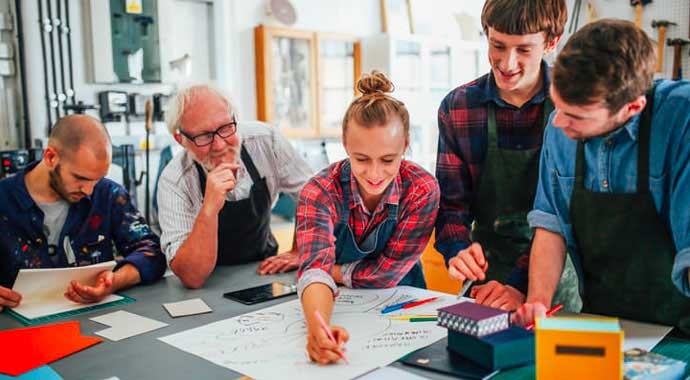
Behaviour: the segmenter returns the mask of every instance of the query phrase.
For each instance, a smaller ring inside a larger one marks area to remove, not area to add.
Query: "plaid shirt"
[[[530,149],[541,146],[543,134],[542,123],[543,102],[548,95],[550,83],[548,64],[542,61],[543,89],[520,108],[510,105],[500,98],[495,81],[491,72],[469,83],[456,88],[445,97],[438,110],[439,135],[436,174],[442,191],[440,209],[436,223],[436,239],[435,248],[444,255],[446,262],[470,244],[470,231],[474,216],[471,212],[471,206],[475,198],[477,189],[487,151],[488,139],[488,118],[487,103],[493,102],[497,105],[496,116],[498,144],[500,148],[517,150]],[[513,273],[521,279],[509,279],[508,283],[525,282],[518,288],[526,287],[526,272],[528,260],[521,259],[518,264],[520,273]]]
[[[92,195],[83,198],[77,203],[70,205],[69,213],[60,233],[59,243],[56,250],[59,260],[58,264],[54,264],[49,255],[49,248],[43,228],[44,215],[28,192],[25,183],[25,174],[33,169],[39,162],[34,162],[25,169],[10,177],[0,181],[0,286],[9,287],[14,283],[18,270],[28,268],[52,268],[69,266],[62,242],[67,235],[74,252],[77,265],[82,266],[113,260],[115,251],[124,258],[119,260],[116,269],[127,263],[132,264],[139,272],[143,284],[151,283],[162,277],[166,267],[165,257],[161,252],[158,237],[152,232],[142,216],[131,202],[129,195],[123,187],[107,179],[102,179],[95,185]]]
[[[398,204],[398,223],[383,252],[379,255],[343,265],[341,269],[344,284],[357,288],[384,288],[396,286],[416,263],[427,244],[431,234],[439,203],[439,187],[434,177],[419,166],[409,161],[402,161],[398,175],[388,188],[374,211],[370,213],[364,205],[355,180],[351,175],[350,188],[346,190],[352,194],[348,205],[344,205],[343,189],[341,179],[342,167],[349,161],[345,160],[333,164],[316,175],[303,189],[297,211],[296,231],[298,248],[300,253],[300,266],[298,274],[299,293],[314,281],[324,283],[332,288],[335,294],[337,287],[331,275],[336,259],[334,230],[342,217],[345,207],[350,208],[349,223],[356,241],[360,243],[387,218],[390,205]]]

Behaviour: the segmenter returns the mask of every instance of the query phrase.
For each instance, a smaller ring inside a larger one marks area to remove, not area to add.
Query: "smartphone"
[[[272,283],[255,287],[229,292],[223,294],[224,297],[247,305],[252,305],[258,303],[275,299],[291,295],[296,293],[297,288],[295,284],[291,284],[279,282],[272,282]]]

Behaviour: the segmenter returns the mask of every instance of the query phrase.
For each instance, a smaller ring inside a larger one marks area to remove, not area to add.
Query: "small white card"
[[[97,334],[113,341],[117,341],[148,332],[167,326],[168,324],[121,310],[116,312],[111,313],[92,318],[91,320],[111,327],[107,329],[95,332]]]
[[[171,303],[164,303],[163,306],[172,318],[178,317],[201,314],[212,312],[212,309],[200,298],[196,298],[183,301]]]

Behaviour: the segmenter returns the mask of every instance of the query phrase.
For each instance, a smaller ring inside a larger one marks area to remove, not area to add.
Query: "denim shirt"
[[[650,140],[650,190],[661,221],[671,233],[676,249],[676,254],[671,275],[674,284],[685,296],[690,296],[690,288],[688,284],[687,271],[690,266],[690,81],[658,81],[653,105],[652,128]],[[540,161],[540,171],[538,187],[533,209],[527,216],[531,228],[542,228],[560,234],[564,238],[581,282],[583,281],[579,249],[574,239],[570,216],[570,202],[575,180],[575,166],[577,141],[568,138],[562,130],[552,125],[553,113],[544,137],[544,143]],[[626,193],[636,192],[638,141],[640,114],[629,120],[625,125],[607,135],[585,140],[585,186],[588,190],[597,192]],[[651,261],[655,252],[650,252]]]
[[[56,252],[58,259],[55,265],[49,256],[47,238],[43,230],[43,213],[31,197],[25,185],[25,174],[36,166],[39,162],[34,162],[23,171],[0,181],[0,286],[11,287],[19,269],[65,267],[69,266],[62,242],[68,238],[76,259],[75,265],[82,266],[113,260],[116,252],[124,258],[118,262],[116,269],[127,263],[131,264],[138,269],[143,284],[151,283],[163,276],[166,266],[166,261],[160,250],[159,238],[152,232],[142,216],[132,203],[126,190],[114,182],[104,178],[96,184],[92,195],[85,197],[78,202],[70,205],[68,216],[61,231]]]

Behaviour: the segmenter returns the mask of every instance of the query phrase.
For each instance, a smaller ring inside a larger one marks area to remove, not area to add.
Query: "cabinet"
[[[441,101],[453,88],[468,82],[489,70],[486,54],[487,48],[484,42],[448,41],[436,38],[411,36],[401,37],[382,34],[362,39],[362,71],[367,72],[376,69],[386,73],[396,87],[392,95],[406,104],[410,115],[410,146],[405,158],[418,163],[431,172],[435,171],[438,129],[437,122],[437,112]]]
[[[360,73],[360,45],[356,37],[347,35],[262,26],[257,26],[255,30],[256,75],[257,95],[257,119],[277,125],[285,136],[292,138],[338,137],[341,133],[340,124],[345,111],[355,94],[355,85]]]

